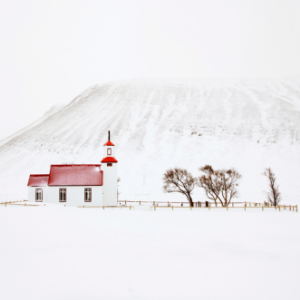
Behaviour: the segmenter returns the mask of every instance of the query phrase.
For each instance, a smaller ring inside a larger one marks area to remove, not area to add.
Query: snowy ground
[[[300,299],[299,282],[300,223],[299,214],[295,212],[267,209],[263,212],[259,209],[234,209],[230,210],[182,209],[172,210],[162,208],[156,211],[138,207],[134,210],[122,209],[84,209],[51,205],[34,207],[14,206],[0,206],[0,238],[1,242],[0,299],[19,299],[42,300],[120,299],[237,299]]]

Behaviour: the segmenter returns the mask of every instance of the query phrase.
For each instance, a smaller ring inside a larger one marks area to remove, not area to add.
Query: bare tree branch
[[[279,191],[279,186],[280,185],[276,184],[276,178],[275,174],[270,168],[266,168],[264,172],[261,174],[266,177],[268,177],[267,178],[269,182],[269,192],[267,192],[267,198],[269,203],[274,206],[277,206],[282,199],[281,193]]]
[[[196,180],[188,171],[184,169],[174,168],[176,169],[171,169],[167,170],[163,177],[164,184],[163,188],[164,192],[169,193],[180,193],[186,196],[191,206],[193,206],[193,203],[191,195],[193,190],[195,186]]]
[[[215,170],[209,165],[200,168],[199,170],[206,174],[198,178],[197,183],[198,186],[204,188],[207,197],[212,200],[216,203],[219,201],[223,207],[230,204],[232,199],[238,197],[238,193],[236,188],[237,182],[241,177],[241,176],[237,171],[233,169],[225,170]]]

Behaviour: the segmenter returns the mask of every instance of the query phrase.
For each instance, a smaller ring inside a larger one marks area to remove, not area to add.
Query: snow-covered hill
[[[266,182],[261,174],[264,168],[269,166],[274,169],[286,202],[295,203],[300,194],[297,187],[299,175],[300,159],[300,77],[294,79],[260,80],[135,80],[114,82],[90,87],[66,106],[53,109],[40,119],[23,130],[0,142],[0,199],[26,198],[26,184],[30,173],[48,173],[50,164],[69,163],[99,163],[102,158],[102,145],[107,141],[107,130],[111,130],[112,140],[117,147],[117,158],[119,162],[119,174],[121,178],[121,198],[142,199],[182,199],[171,195],[162,195],[162,174],[169,167],[186,167],[195,175],[199,174],[198,168],[206,164],[219,168],[235,167],[243,176],[240,186],[241,200],[262,200]],[[204,200],[204,196],[199,190],[193,198]]]

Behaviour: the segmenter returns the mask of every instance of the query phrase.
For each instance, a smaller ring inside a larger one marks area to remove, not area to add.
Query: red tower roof
[[[103,145],[105,146],[115,146],[110,140],[105,144]]]
[[[105,163],[117,163],[118,161],[113,157],[107,157],[101,160],[103,161],[100,162]]]

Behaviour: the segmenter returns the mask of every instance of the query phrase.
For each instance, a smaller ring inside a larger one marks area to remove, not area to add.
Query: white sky
[[[67,103],[91,85],[108,81],[135,78],[188,78],[273,77],[300,76],[300,0],[292,0],[135,0],[97,0],[93,1],[67,0],[0,0],[0,139],[4,138],[40,117],[50,107],[59,103]]]

